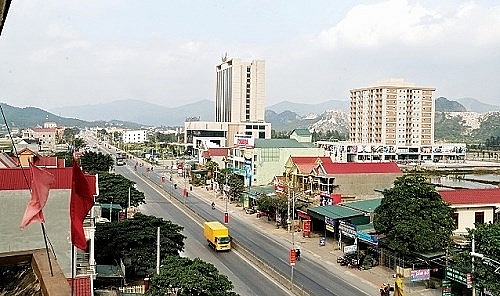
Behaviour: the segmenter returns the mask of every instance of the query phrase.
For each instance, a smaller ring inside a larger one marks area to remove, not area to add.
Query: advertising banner
[[[430,278],[430,269],[420,269],[418,270],[411,270],[410,273],[410,281],[414,282],[419,281],[429,280]]]
[[[234,146],[244,148],[254,148],[254,139],[251,135],[237,134],[235,135],[234,136]]]

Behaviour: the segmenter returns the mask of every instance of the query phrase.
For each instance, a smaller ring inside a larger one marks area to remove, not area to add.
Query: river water
[[[458,187],[472,189],[488,189],[499,188],[499,185],[487,184],[483,182],[495,182],[500,183],[500,175],[494,174],[461,174],[457,175],[453,175],[439,176],[433,176],[430,178],[430,182],[437,185],[442,185],[442,187]]]

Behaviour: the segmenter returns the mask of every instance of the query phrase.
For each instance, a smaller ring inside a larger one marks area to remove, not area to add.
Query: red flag
[[[49,193],[50,186],[54,183],[54,176],[49,172],[30,163],[30,170],[32,178],[31,183],[31,198],[29,202],[25,211],[24,216],[19,227],[23,229],[33,222],[37,221],[41,223],[45,222],[44,216],[42,211],[47,201]]]
[[[83,225],[84,220],[87,214],[94,204],[93,195],[89,184],[78,164],[74,159],[73,162],[73,166],[72,185],[70,206],[71,236],[72,244],[82,250],[87,250],[87,243],[84,232]]]

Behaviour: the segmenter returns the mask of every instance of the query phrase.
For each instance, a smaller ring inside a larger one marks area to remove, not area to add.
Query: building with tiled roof
[[[30,139],[37,139],[40,147],[40,151],[56,151],[56,145],[58,142],[61,135],[58,128],[29,128],[23,131],[23,138]]]
[[[343,199],[350,198],[363,199],[374,196],[381,196],[380,190],[392,187],[395,180],[403,174],[400,168],[394,162],[368,163],[340,163],[328,162],[326,163],[319,163],[317,167],[313,170],[312,176],[317,179],[327,179],[334,178],[333,186],[328,186],[329,193],[341,194]]]
[[[222,147],[220,148],[209,148],[201,153],[201,159],[200,163],[205,163],[210,160],[218,164],[219,168],[221,168],[225,167],[225,161],[227,160],[229,153],[229,149],[231,149],[226,147]]]
[[[455,234],[462,234],[467,233],[467,228],[473,229],[475,223],[492,223],[499,220],[500,198],[500,188],[496,188],[492,189],[466,189],[446,190],[438,191],[444,201],[450,205],[450,207],[454,209],[453,217],[456,225]]]

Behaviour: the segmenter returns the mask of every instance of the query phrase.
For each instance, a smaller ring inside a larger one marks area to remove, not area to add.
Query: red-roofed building
[[[313,191],[318,190],[317,183],[311,183],[311,174],[314,169],[321,163],[327,163],[331,165],[332,161],[329,157],[311,156],[290,156],[288,160],[285,165],[285,175],[288,176],[288,181],[292,182],[294,188],[298,189],[300,191]]]
[[[210,160],[216,162],[219,166],[219,168],[224,168],[225,166],[225,162],[228,158],[229,150],[231,148],[224,147],[220,147],[222,148],[209,148],[206,150],[202,152],[202,158],[201,163],[205,163]]]
[[[60,139],[64,131],[64,128],[29,128],[23,131],[23,138],[30,139],[34,139],[38,140],[40,147],[40,151],[56,151],[56,145]]]
[[[382,194],[376,191],[392,187],[396,178],[403,175],[401,170],[394,162],[366,163],[340,163],[326,162],[324,163],[319,163],[317,167],[313,170],[312,174],[314,181],[320,183],[321,191],[327,191],[329,194],[334,193],[341,194],[343,199],[350,198],[354,198],[361,199]],[[334,177],[334,183],[329,181]]]
[[[444,201],[450,205],[454,210],[453,218],[454,218],[456,225],[455,234],[462,234],[467,233],[467,228],[475,228],[474,223],[488,223],[498,221],[499,217],[500,201],[500,188],[495,188],[493,189],[466,189],[446,190],[438,191]]]

